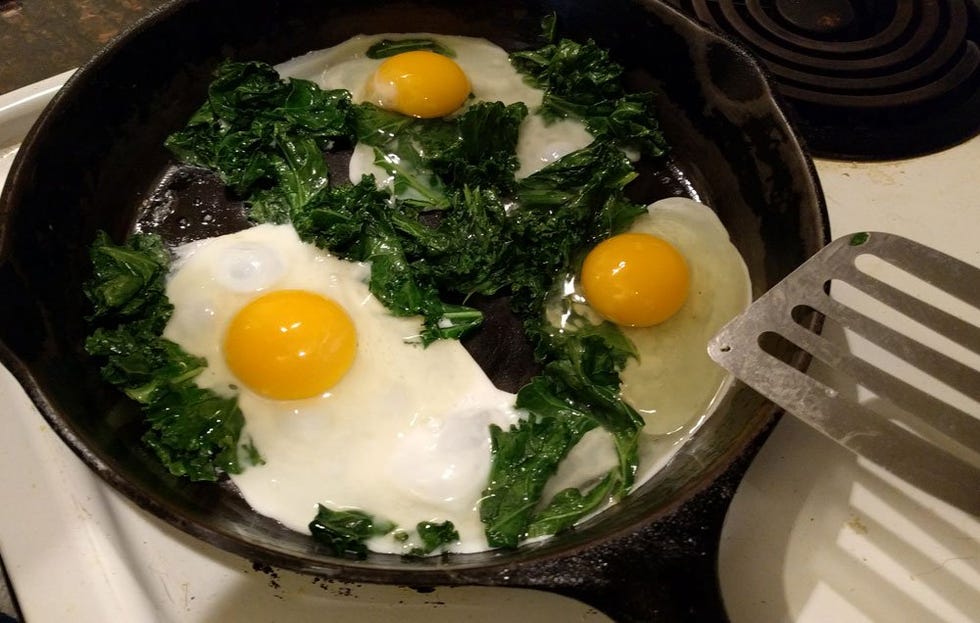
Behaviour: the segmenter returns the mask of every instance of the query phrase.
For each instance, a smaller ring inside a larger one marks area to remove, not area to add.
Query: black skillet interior
[[[1,355],[57,431],[95,471],[142,506],[193,535],[254,560],[331,577],[413,585],[466,584],[528,585],[563,590],[582,582],[616,592],[618,583],[590,551],[612,560],[617,548],[648,548],[638,555],[657,560],[659,539],[637,542],[626,536],[643,527],[701,520],[681,505],[731,464],[774,418],[776,409],[742,386],[726,410],[715,415],[660,474],[618,506],[561,537],[514,551],[450,556],[419,561],[381,554],[354,562],[331,557],[309,539],[252,512],[229,486],[183,482],[169,476],[138,442],[142,431],[132,405],[98,379],[96,365],[81,352],[87,309],[79,287],[88,274],[87,247],[100,227],[121,240],[162,185],[191,204],[201,189],[173,171],[163,142],[202,102],[212,69],[224,58],[277,62],[340,42],[358,33],[426,31],[484,37],[511,51],[536,46],[542,16],[556,11],[563,36],[595,39],[625,65],[631,88],[661,90],[661,121],[673,146],[672,158],[648,167],[633,192],[647,201],[677,193],[699,198],[717,210],[750,268],[756,295],[769,288],[827,241],[826,214],[812,168],[756,65],[742,50],[658,3],[599,0],[394,1],[344,0],[192,0],[175,2],[153,15],[87,65],[56,98],[23,145],[0,205],[0,284],[6,300],[0,311]],[[642,620],[661,610],[655,603],[623,609],[622,618]],[[223,204],[227,198],[212,187],[205,198]],[[475,350],[493,349],[494,339]],[[590,579],[581,578],[584,560]],[[506,374],[507,364],[490,373]]]

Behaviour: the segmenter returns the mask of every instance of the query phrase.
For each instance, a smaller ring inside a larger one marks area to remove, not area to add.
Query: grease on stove
[[[252,567],[255,571],[264,573],[270,576],[269,586],[274,589],[281,589],[281,585],[279,581],[280,576],[279,575],[275,568],[267,564],[259,562],[253,562]]]
[[[313,576],[312,583],[327,592],[335,596],[354,599],[359,599],[360,597],[355,591],[355,589],[362,587],[362,584],[318,576]]]
[[[436,587],[426,586],[410,586],[405,588],[407,588],[423,595],[432,594],[436,592]],[[422,602],[424,605],[445,606],[447,602],[440,600],[426,600]]]
[[[851,518],[847,521],[845,525],[858,534],[863,535],[868,533],[868,528],[857,514],[852,514]]]
[[[464,620],[480,623],[519,619],[528,623],[550,623],[554,621],[568,621],[613,623],[611,618],[594,608],[564,596],[544,592],[524,590],[520,587],[387,585],[352,581],[332,575],[306,575],[258,561],[249,561],[239,569],[251,578],[241,586],[247,591],[250,605],[254,607],[250,620],[319,620],[326,611],[341,621],[380,620],[419,623],[453,623]],[[237,620],[241,618],[242,596],[236,592],[228,595],[227,610],[216,613],[212,604],[205,604],[211,620]]]
[[[356,600],[361,598],[356,591],[364,584],[317,576],[311,576],[311,583],[329,594],[330,596]],[[286,598],[282,593],[283,589],[278,569],[264,562],[252,561],[252,569],[257,572],[266,574],[270,579],[268,585],[277,592],[272,596],[281,600]],[[436,592],[438,588],[429,586],[407,586],[403,589],[411,590],[421,595],[428,595]],[[447,602],[441,599],[423,600],[421,605],[439,608],[447,606]],[[401,598],[397,603],[403,605],[410,603]],[[456,587],[444,587],[449,590]]]

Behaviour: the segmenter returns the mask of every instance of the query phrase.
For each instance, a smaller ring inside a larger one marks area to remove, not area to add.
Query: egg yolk
[[[443,55],[427,51],[411,51],[390,57],[379,66],[368,83],[368,99],[385,109],[420,118],[433,118],[446,116],[459,108],[466,100],[470,93],[470,84],[468,78],[456,62]]]
[[[582,266],[581,283],[584,295],[591,308],[608,320],[618,325],[642,327],[659,324],[674,315],[683,305],[687,298],[689,286],[689,271],[686,261],[676,248],[664,240],[653,235],[637,233],[627,233],[614,236],[600,243],[589,252]]]
[[[323,393],[338,382],[348,371],[354,360],[357,339],[354,324],[344,309],[334,301],[314,293],[298,290],[282,290],[263,295],[243,307],[232,319],[224,338],[224,355],[231,372],[243,383],[257,393],[272,399],[288,400],[312,397]]]

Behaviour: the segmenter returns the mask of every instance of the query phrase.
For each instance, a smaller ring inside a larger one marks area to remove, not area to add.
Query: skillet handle
[[[573,598],[597,609],[617,622],[628,623],[727,621],[721,594],[718,572],[718,550],[724,517],[738,484],[759,444],[757,442],[705,490],[695,496],[669,516],[647,526],[635,533],[603,544],[571,557],[530,567],[518,577],[512,576],[507,584],[547,591]]]

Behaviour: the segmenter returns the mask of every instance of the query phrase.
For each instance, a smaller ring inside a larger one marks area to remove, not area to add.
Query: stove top
[[[964,141],[980,131],[980,7],[976,0],[673,0],[674,6],[740,41],[762,60],[789,106],[812,152],[820,156],[857,159],[887,159],[908,157],[937,151]]]

